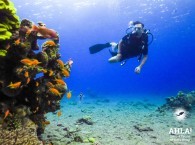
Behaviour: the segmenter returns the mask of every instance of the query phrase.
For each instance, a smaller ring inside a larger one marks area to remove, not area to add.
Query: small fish
[[[19,73],[21,73],[23,70],[23,68],[18,68],[17,71]]]
[[[47,73],[47,70],[46,69],[42,69],[43,74],[44,73]]]
[[[65,85],[65,82],[61,79],[55,79],[55,80],[58,84]]]
[[[17,82],[13,84],[11,81],[10,85],[6,86],[12,89],[16,89],[20,87],[21,86],[21,82]]]
[[[30,78],[27,78],[27,82],[25,83],[29,84],[30,80]]]
[[[46,86],[47,84],[47,87],[52,88],[55,86],[50,82],[47,82]]]
[[[79,94],[79,98],[80,102],[82,101],[84,96],[82,92]]]
[[[20,38],[18,39],[14,42],[15,45],[19,45],[20,43]]]
[[[40,63],[37,59],[33,59],[31,63],[31,65],[36,66],[41,63],[41,61]]]
[[[73,61],[71,58],[68,60],[68,64],[71,68],[72,67]]]
[[[60,110],[58,113],[57,111],[57,115],[59,118],[62,114],[62,112]]]
[[[5,113],[5,115],[3,119],[6,119],[7,117],[10,113],[10,111],[8,109]]]
[[[27,79],[29,76],[29,75],[28,71],[25,71],[24,75]]]
[[[58,63],[61,69],[64,69],[64,62],[61,60],[59,59],[55,61],[59,62]]]
[[[30,66],[36,66],[41,63],[42,62],[40,62],[36,59],[32,59],[32,60],[27,58],[25,59],[21,59],[23,60],[19,61],[25,65]]]
[[[70,72],[66,69],[63,69],[62,72],[65,77],[69,77],[70,76]]]
[[[43,121],[42,124],[47,125],[51,124],[50,123],[50,121]]]
[[[67,92],[66,96],[69,100],[72,96],[72,93],[71,92],[73,91],[68,91],[70,92]]]
[[[52,76],[54,73],[52,70],[49,70],[49,76]]]
[[[39,86],[39,82],[36,82],[35,86],[37,86],[35,87]]]
[[[184,114],[186,112],[180,112],[180,113],[176,115],[179,116],[180,116]]]
[[[58,90],[54,88],[50,88],[49,91],[56,96],[61,96],[62,92],[61,94]]]
[[[28,65],[32,63],[32,61],[30,59],[26,58],[24,60],[23,58],[20,62],[24,64],[24,65]]]

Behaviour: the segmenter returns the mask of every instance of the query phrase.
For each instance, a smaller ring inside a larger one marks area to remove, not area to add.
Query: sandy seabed
[[[47,119],[51,122],[46,128],[45,132],[42,137],[47,143],[51,142],[55,145],[195,145],[195,131],[193,130],[195,127],[195,111],[190,112],[186,119],[179,121],[175,119],[173,111],[169,110],[169,111],[162,113],[158,113],[157,109],[162,103],[154,103],[154,100],[146,99],[139,99],[137,100],[127,99],[127,97],[122,97],[118,100],[114,100],[109,98],[107,99],[103,98],[89,99],[84,98],[82,102],[70,100],[66,100],[62,102],[63,105],[61,110],[63,114],[59,117],[55,114],[51,113],[47,114]],[[182,128],[182,132],[185,132],[186,130],[191,128],[191,132],[186,132],[186,134],[178,134],[174,132],[170,132],[171,129],[174,130],[174,128]],[[92,138],[92,141],[89,141],[89,138]]]

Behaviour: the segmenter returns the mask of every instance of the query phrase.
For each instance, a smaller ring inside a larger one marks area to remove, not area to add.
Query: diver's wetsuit
[[[121,53],[122,57],[120,61],[122,61],[126,59],[134,57],[143,55],[147,55],[148,53],[148,35],[145,33],[144,32],[140,38],[139,38],[134,35],[136,34],[129,34],[125,35],[122,39],[120,51],[119,53]]]

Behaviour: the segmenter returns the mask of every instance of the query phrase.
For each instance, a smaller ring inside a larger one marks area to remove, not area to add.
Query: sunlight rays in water
[[[108,1],[102,0],[54,0],[56,1],[50,0],[36,0],[32,3],[29,2],[29,0],[21,0],[19,4],[16,0],[12,1],[18,4],[16,6],[21,15],[24,15],[24,18],[29,18],[36,22],[40,20],[40,19],[46,23],[50,22],[54,23],[58,21],[62,23],[56,23],[57,25],[61,24],[63,26],[59,26],[60,29],[63,29],[65,23],[69,23],[77,25],[79,23],[94,23],[93,25],[94,27],[100,23],[103,23],[99,20],[106,16],[105,22],[107,19],[108,23],[114,19],[120,23],[120,25],[124,25],[124,21],[134,20],[138,20],[150,25],[151,30],[156,33],[162,30],[167,29],[172,29],[172,26],[174,26],[174,29],[181,30],[182,23],[186,21],[187,17],[188,19],[192,13],[188,8],[189,1],[181,2],[177,0],[172,1],[166,0],[106,0]],[[191,24],[186,28],[190,31],[195,26]],[[159,22],[165,24],[160,27],[156,27]],[[188,31],[181,31],[187,35]],[[92,21],[93,17],[98,21]]]

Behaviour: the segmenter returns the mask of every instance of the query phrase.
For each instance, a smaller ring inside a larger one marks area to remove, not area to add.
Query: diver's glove
[[[136,67],[134,71],[135,71],[136,74],[139,74],[141,71],[141,67],[139,66],[137,67]]]

